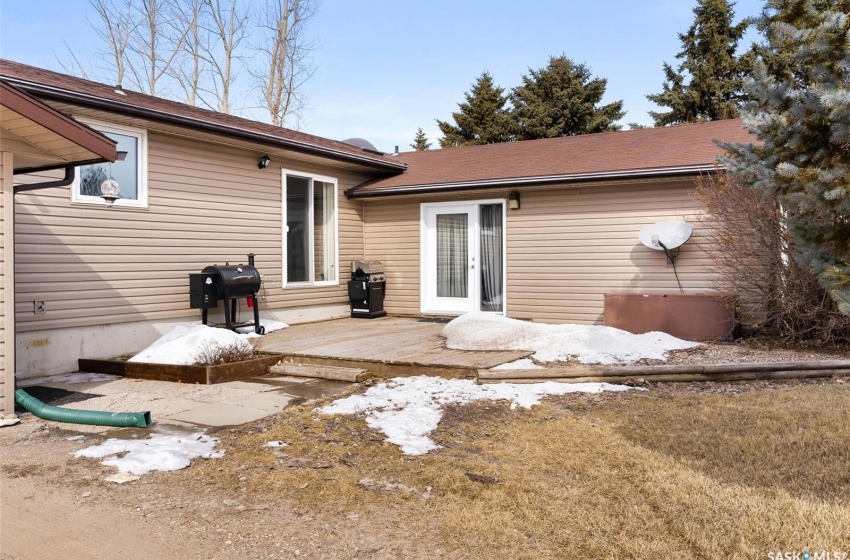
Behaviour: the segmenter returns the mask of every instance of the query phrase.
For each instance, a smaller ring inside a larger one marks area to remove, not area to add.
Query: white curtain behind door
[[[503,226],[502,222],[503,214],[502,204],[480,205],[481,265],[481,311],[501,312],[503,308]]]
[[[468,263],[468,216],[465,212],[461,214],[440,214],[436,215],[437,297],[468,298],[468,275],[467,271]]]

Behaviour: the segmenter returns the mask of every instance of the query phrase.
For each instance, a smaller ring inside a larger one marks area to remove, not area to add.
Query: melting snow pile
[[[199,433],[174,435],[164,434],[153,434],[143,440],[127,440],[111,438],[102,443],[76,452],[75,457],[107,458],[100,463],[115,467],[120,472],[142,475],[154,471],[170,471],[182,469],[189,466],[192,459],[197,457],[210,458],[220,458],[226,453],[222,450],[216,451],[214,449],[219,439]]]
[[[604,391],[625,391],[633,388],[625,386],[602,383],[588,383],[566,384],[551,382],[532,384],[504,384],[478,385],[475,381],[418,376],[407,378],[396,378],[372,387],[363,394],[342,398],[318,410],[326,414],[349,414],[366,413],[366,424],[383,432],[387,437],[387,441],[400,446],[403,454],[420,455],[441,447],[428,437],[441,421],[443,407],[451,403],[464,404],[480,400],[509,400],[512,409],[518,407],[529,408],[538,404],[544,395],[561,395],[574,392],[598,393]]]
[[[248,334],[241,334],[229,330],[193,323],[185,323],[178,326],[133,357],[128,360],[134,362],[185,365],[191,365],[197,362],[199,355],[202,351],[220,347],[224,348],[233,347],[249,351],[252,347],[248,339],[258,336],[252,331]],[[284,322],[261,320],[261,325],[266,328],[266,333],[288,327]]]
[[[260,322],[261,326],[265,329],[264,332],[266,334],[289,327],[289,325],[283,322],[265,319],[261,319]],[[239,327],[235,331],[245,334],[249,338],[253,338],[262,336],[255,333],[253,325],[249,326]]]
[[[526,369],[545,369],[544,367],[534,363],[531,359],[527,358],[523,358],[521,359],[499,365],[490,369],[499,370]]]
[[[447,348],[462,350],[519,350],[534,351],[533,359],[539,362],[568,361],[571,357],[584,364],[605,364],[628,363],[643,359],[665,360],[668,351],[698,347],[699,343],[685,341],[661,332],[653,332],[637,335],[611,327],[570,324],[557,325],[527,322],[487,313],[469,313],[452,320],[441,332],[447,338]]]

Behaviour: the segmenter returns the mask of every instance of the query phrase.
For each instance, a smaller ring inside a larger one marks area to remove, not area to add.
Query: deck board
[[[370,361],[392,364],[426,366],[461,369],[486,369],[528,356],[532,352],[520,351],[465,351],[446,348],[445,340],[440,334],[445,325],[438,323],[424,322],[417,318],[397,317],[385,317],[377,319],[357,319],[349,318],[297,325],[265,335],[260,342],[260,350],[313,358]]]

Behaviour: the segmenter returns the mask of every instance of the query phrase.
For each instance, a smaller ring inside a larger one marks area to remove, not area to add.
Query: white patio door
[[[502,311],[503,255],[502,202],[483,205],[479,203],[423,204],[422,253],[422,313],[459,314],[471,311]],[[498,222],[494,230],[492,216],[497,216]],[[498,300],[498,307],[493,307],[494,295]]]

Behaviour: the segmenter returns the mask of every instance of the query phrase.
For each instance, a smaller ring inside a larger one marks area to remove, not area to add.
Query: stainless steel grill
[[[375,318],[385,316],[386,312],[383,308],[386,281],[383,264],[379,261],[351,261],[352,276],[348,284],[348,291],[351,307],[351,316],[357,318]]]

